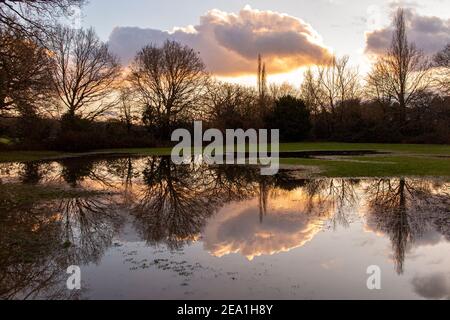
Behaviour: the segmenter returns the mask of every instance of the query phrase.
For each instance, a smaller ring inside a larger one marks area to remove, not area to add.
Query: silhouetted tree
[[[52,77],[51,79],[52,68],[48,54],[44,48],[38,44],[30,40],[26,40],[23,34],[11,28],[7,29],[0,29],[0,116],[25,116],[36,115],[40,111],[45,111],[45,104],[48,103],[52,96]]]
[[[116,57],[109,52],[108,46],[100,41],[93,29],[84,30],[80,29],[76,30],[65,27],[59,27],[51,37],[50,46],[53,52],[52,56],[55,66],[53,76],[55,89],[60,99],[60,106],[70,119],[77,117],[92,120],[108,111],[116,104],[116,99],[111,95],[115,89],[115,82],[119,76],[121,68]]]
[[[258,94],[257,101],[258,108],[252,117],[254,118],[253,123],[254,123],[253,127],[258,127],[262,126],[263,120],[270,107],[270,98],[268,94],[267,77],[266,65],[262,58],[262,57],[259,53],[258,57],[257,80],[257,90]]]
[[[391,45],[384,55],[380,56],[374,66],[367,79],[367,88],[369,95],[384,104],[397,103],[399,110],[399,120],[401,125],[405,124],[407,108],[413,104],[429,86],[430,64],[420,50],[416,49],[414,44],[409,42],[407,36],[407,27],[405,14],[403,9],[398,9],[393,22],[394,28]]]
[[[306,71],[304,75],[304,80],[301,87],[301,92],[300,96],[309,108],[313,114],[321,114],[325,117],[330,135],[334,131],[335,123],[340,123],[343,119],[343,113],[346,102],[359,98],[360,94],[360,82],[358,69],[350,66],[348,62],[349,58],[348,55],[341,58],[334,57],[313,69],[311,68]]]
[[[223,130],[237,128],[248,128],[253,127],[255,116],[258,107],[256,100],[258,99],[255,91],[240,85],[218,82],[210,82],[207,87],[207,90],[204,98],[205,108],[205,119],[208,120],[211,126]]]
[[[58,18],[71,16],[74,12],[74,8],[82,6],[87,1],[83,0],[2,0],[0,3],[0,27],[11,29],[24,34],[27,38],[38,39],[42,40],[44,35],[52,31],[54,23]]]
[[[280,137],[281,141],[299,141],[306,138],[311,128],[310,118],[310,114],[303,101],[290,96],[285,96],[275,101],[275,103],[272,111],[267,115],[266,120],[267,127],[280,130]]]
[[[285,96],[291,96],[296,98],[300,98],[300,93],[294,86],[287,82],[283,82],[283,83],[279,85],[275,83],[271,83],[268,87],[268,93],[273,101],[274,100],[281,98]]]
[[[450,95],[450,44],[446,44],[448,45],[441,51],[435,55],[434,60],[434,66],[438,69],[437,74],[435,80],[438,86],[442,93],[446,95]]]
[[[193,111],[200,98],[206,83],[207,77],[204,65],[198,53],[192,49],[173,41],[166,41],[162,47],[151,45],[144,47],[137,55],[132,66],[130,80],[138,97],[138,101],[144,111],[144,121],[160,139],[170,139],[170,132],[175,123],[182,121],[188,117],[189,113]]]
[[[127,87],[122,87],[120,90],[120,101],[118,105],[119,116],[121,121],[125,124],[128,133],[130,133],[134,123],[138,120],[138,116],[137,105],[135,94],[131,88]]]

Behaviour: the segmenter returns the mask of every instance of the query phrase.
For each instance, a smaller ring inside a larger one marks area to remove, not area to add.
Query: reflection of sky
[[[307,202],[305,195],[298,191],[285,192],[269,198],[267,211],[260,223],[260,206],[257,198],[227,205],[209,220],[204,231],[204,240],[205,249],[210,251],[212,255],[220,257],[232,253],[240,253],[252,261],[255,256],[268,255],[288,251],[294,248],[299,247],[312,240],[315,235],[321,230],[324,218],[330,215],[326,212],[321,216],[308,215],[306,206]]]
[[[449,276],[450,254],[448,210],[435,196],[448,194],[450,185],[427,179],[406,179],[409,188],[423,191],[427,201],[416,201],[407,195],[407,223],[411,227],[405,250],[403,274],[397,274],[393,266],[399,256],[394,255],[395,244],[393,240],[398,233],[391,217],[368,203],[373,198],[367,191],[378,180],[368,179],[355,183],[347,179],[318,179],[301,182],[298,187],[290,191],[267,186],[267,205],[261,217],[259,187],[245,200],[226,203],[214,214],[200,223],[205,223],[199,235],[198,230],[176,251],[168,250],[163,242],[150,245],[142,240],[142,234],[138,232],[135,218],[124,204],[120,207],[125,218],[125,226],[114,236],[113,243],[95,263],[82,268],[90,288],[89,297],[184,298],[342,298],[450,298],[450,281]],[[80,172],[86,173],[78,186],[82,188],[111,191],[117,199],[129,188],[131,206],[142,201],[143,182],[141,173],[146,163],[145,159],[134,159],[133,163],[136,175],[132,179],[132,186],[125,186],[124,179],[113,167],[119,167],[119,162],[101,162]],[[382,292],[369,292],[365,286],[367,265],[379,265],[382,271]],[[37,169],[43,173],[41,183],[62,182],[63,167],[54,161]],[[25,170],[24,165],[12,164],[0,167],[0,180],[5,181],[21,181],[16,176]],[[189,178],[195,179],[212,179],[212,175],[199,170]],[[346,216],[348,223],[343,225],[337,217]],[[399,179],[390,179],[391,186],[398,186]],[[52,220],[60,221],[61,217],[56,210]],[[93,214],[91,222],[102,221]],[[356,194],[343,197],[343,193]],[[159,263],[153,261],[166,258]]]

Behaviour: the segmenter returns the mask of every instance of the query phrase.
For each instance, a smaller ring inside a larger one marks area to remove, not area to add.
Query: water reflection
[[[450,238],[450,197],[448,185],[429,181],[402,179],[381,179],[371,182],[366,189],[368,207],[368,226],[373,229],[389,236],[392,244],[393,257],[397,273],[403,274],[405,255],[412,246],[440,241],[440,235],[436,239],[435,234],[442,234],[449,242]]]
[[[56,208],[55,217],[59,222],[61,226],[60,235],[63,246],[67,248],[66,253],[67,265],[74,264],[86,264],[90,262],[99,262],[105,250],[111,245],[113,237],[119,229],[122,223],[122,219],[118,213],[117,208],[109,198],[89,197],[85,198],[73,198],[60,200]]]
[[[261,219],[261,197],[254,198],[237,203],[230,204],[209,220],[204,232],[204,239],[205,249],[215,256],[219,257],[233,253],[240,253],[250,260],[257,256],[270,255],[299,247],[311,240],[321,229],[325,220],[331,212],[320,214],[310,212],[310,206],[312,202],[322,205],[317,198],[313,200],[295,190],[291,192],[276,188],[266,192],[264,210],[264,217]]]
[[[0,178],[3,183],[19,183],[35,185],[56,184],[69,189],[94,191],[90,194],[16,207],[5,201],[0,206],[0,298],[75,298],[65,288],[65,268],[69,265],[101,264],[105,253],[112,247],[114,239],[129,221],[139,238],[151,246],[165,245],[169,250],[182,250],[194,243],[201,242],[205,251],[214,257],[223,257],[235,254],[242,255],[249,261],[302,247],[311,242],[321,233],[341,229],[350,229],[356,220],[364,225],[365,232],[369,231],[389,240],[391,247],[389,256],[398,275],[404,273],[408,253],[417,247],[450,241],[450,184],[438,180],[405,178],[381,179],[305,179],[296,171],[283,170],[276,176],[260,176],[258,168],[245,166],[210,166],[195,164],[176,166],[166,157],[86,157],[50,162],[4,164],[0,165]],[[436,276],[417,277],[410,281],[416,293],[424,297],[445,297],[444,290],[433,291]]]

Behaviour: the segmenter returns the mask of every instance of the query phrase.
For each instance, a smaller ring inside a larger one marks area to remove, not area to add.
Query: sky
[[[393,12],[400,6],[405,7],[410,25],[410,38],[426,53],[432,54],[450,42],[450,0],[315,0],[192,0],[188,1],[174,0],[91,0],[81,12],[81,26],[94,27],[101,39],[108,42],[112,51],[126,64],[130,62],[138,49],[149,43],[160,44],[168,38],[189,45],[199,52],[209,71],[220,79],[247,84],[254,83],[257,56],[260,52],[266,62],[270,81],[280,83],[286,81],[299,86],[303,71],[309,66],[325,61],[333,54],[349,55],[351,64],[358,67],[363,74],[370,70],[371,59],[382,51],[390,43],[390,22]]]

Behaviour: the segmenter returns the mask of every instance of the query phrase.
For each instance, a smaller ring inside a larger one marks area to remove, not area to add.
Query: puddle
[[[168,157],[103,157],[97,156],[44,162],[0,164],[0,178],[2,183],[36,186],[57,186],[61,188],[103,192],[92,196],[38,201],[21,206],[10,207],[7,202],[0,202],[0,299],[72,298],[127,299],[362,299],[448,299],[450,292],[450,184],[438,179],[416,178],[366,179],[302,179],[292,170],[281,170],[277,176],[262,176],[256,167],[239,166],[173,165]],[[75,293],[66,289],[66,268],[71,265],[81,266],[82,290]],[[367,267],[378,265],[382,271],[382,290],[367,290]]]

